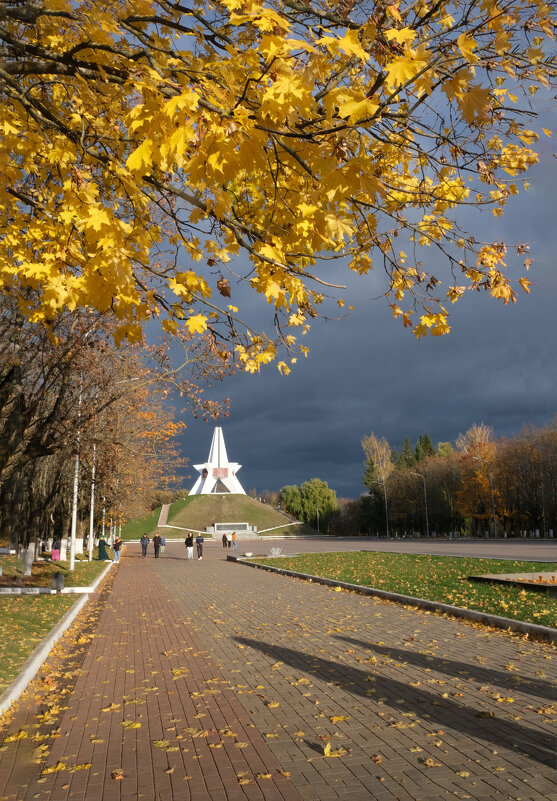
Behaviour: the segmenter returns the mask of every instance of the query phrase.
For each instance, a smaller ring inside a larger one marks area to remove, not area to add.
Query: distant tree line
[[[400,451],[391,448],[385,439],[372,433],[361,441],[365,456],[363,482],[368,492],[358,500],[340,500],[340,512],[334,520],[334,531],[340,534],[416,535],[456,533],[480,536],[557,536],[557,421],[544,428],[526,427],[515,437],[495,439],[491,428],[483,424],[473,426],[464,434],[459,435],[454,445],[443,441],[434,447],[428,434],[420,436],[414,447],[406,437]]]

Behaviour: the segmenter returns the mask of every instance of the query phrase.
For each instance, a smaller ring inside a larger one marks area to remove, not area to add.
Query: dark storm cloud
[[[405,435],[413,441],[427,431],[434,441],[452,441],[475,421],[492,425],[497,436],[516,434],[525,422],[544,426],[557,415],[556,331],[555,316],[557,289],[555,258],[557,251],[557,217],[556,212],[557,160],[547,152],[541,166],[534,172],[534,188],[511,204],[498,224],[487,210],[467,219],[478,239],[498,238],[510,242],[530,241],[533,259],[531,295],[521,295],[517,305],[506,307],[484,294],[469,294],[451,310],[453,330],[449,336],[418,341],[392,317],[384,302],[371,300],[380,293],[379,274],[365,280],[355,277],[345,295],[347,303],[355,302],[356,312],[339,323],[316,321],[307,343],[312,348],[308,360],[300,359],[289,378],[280,376],[273,367],[258,376],[236,375],[217,388],[217,395],[231,395],[231,416],[221,421],[230,459],[244,464],[239,476],[244,488],[275,489],[319,476],[342,496],[354,497],[362,492],[363,455],[359,441],[371,431],[386,437],[392,446],[399,448]],[[183,452],[194,463],[207,459],[213,425],[188,420],[188,429],[182,440]],[[190,489],[196,472],[188,470],[192,478],[184,483]]]

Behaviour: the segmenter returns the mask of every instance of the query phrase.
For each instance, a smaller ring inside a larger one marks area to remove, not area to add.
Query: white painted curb
[[[89,599],[89,594],[94,592],[114,563],[110,563],[89,588],[85,588],[85,594],[75,603],[46,636],[24,663],[20,673],[0,697],[0,714],[7,710],[20,696],[34,677],[49,654],[54,644],[70,626]]]

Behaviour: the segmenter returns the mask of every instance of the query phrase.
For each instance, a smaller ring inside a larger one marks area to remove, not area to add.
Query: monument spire
[[[241,469],[241,465],[235,462],[229,462],[221,428],[215,426],[208,459],[205,463],[193,465],[200,474],[189,494],[193,495],[226,493],[237,494],[246,494],[236,475],[237,471]]]

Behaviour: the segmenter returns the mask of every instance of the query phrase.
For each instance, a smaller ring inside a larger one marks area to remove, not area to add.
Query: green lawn
[[[17,675],[25,661],[41,641],[78,599],[78,595],[13,595],[9,597],[0,596],[0,695]],[[1,556],[0,561],[3,573],[2,579],[4,584],[10,584],[13,576],[22,578],[22,586],[35,587],[50,587],[52,572],[63,572],[65,576],[65,586],[89,586],[106,567],[106,562],[76,560],[75,571],[69,572],[69,562],[34,562],[32,577],[21,576],[21,561],[14,556]]]
[[[172,523],[174,518],[178,515],[192,503],[199,496],[186,496],[186,497],[175,502],[170,505],[168,519],[167,523]]]
[[[248,496],[240,495],[203,495],[199,496],[188,496],[170,505],[167,524],[181,528],[184,533],[188,529],[205,531],[206,527],[218,522],[247,522],[261,530],[271,529],[262,536],[271,536],[276,533],[287,535],[316,534],[315,530],[304,524],[289,524],[289,518],[269,505],[260,503]],[[127,522],[122,528],[122,538],[126,540],[139,539],[144,532],[151,538],[156,534],[161,507],[135,520]],[[160,528],[158,533],[172,539],[182,536],[179,530]]]
[[[261,530],[290,524],[290,518],[271,506],[257,501],[246,495],[230,494],[210,495],[190,496],[171,505],[169,512],[168,523],[186,528],[202,530],[216,522],[247,522]],[[287,531],[291,533],[300,532],[306,527],[293,525],[285,529],[279,529],[281,534]]]
[[[0,695],[19,672],[24,662],[41,641],[73,604],[78,600],[79,596],[73,595],[45,595],[41,596],[24,596],[0,597]]]
[[[152,535],[156,529],[160,514],[161,508],[160,507],[141,517],[126,523],[122,526],[122,539],[127,540],[140,539],[143,533],[147,533],[148,537]]]
[[[467,576],[489,573],[540,572],[557,570],[557,564],[501,560],[364,552],[340,552],[342,553],[313,554],[264,560],[264,563],[286,569],[440,602],[456,606],[557,628],[557,600],[545,593],[528,591],[517,587],[476,583],[467,580]]]
[[[65,576],[65,586],[88,586],[93,582],[106,566],[106,562],[100,562],[95,559],[91,562],[76,559],[74,572],[69,571],[69,561],[57,562],[44,561],[34,562],[31,577],[23,577],[21,560],[14,556],[1,556],[0,563],[3,574],[0,578],[0,584],[11,586],[14,578],[20,578],[24,587],[50,587],[53,572],[62,572]]]

